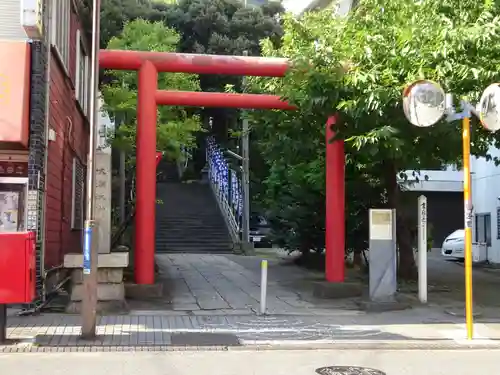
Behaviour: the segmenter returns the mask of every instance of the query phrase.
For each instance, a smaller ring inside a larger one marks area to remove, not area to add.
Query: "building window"
[[[81,31],[78,29],[76,39],[77,52],[76,59],[76,76],[75,83],[76,97],[85,115],[88,115],[90,101],[89,94],[90,73],[89,68],[89,57],[81,36]]]
[[[500,207],[497,207],[496,211],[497,215],[497,239],[500,239]]]
[[[485,243],[489,246],[491,246],[491,215],[492,214],[488,213],[475,214],[475,232],[476,242],[481,243]]]
[[[73,158],[72,175],[72,209],[71,224],[71,228],[75,230],[79,230],[83,229],[84,219],[84,186],[85,170],[84,166],[77,157]]]
[[[62,63],[67,70],[69,66],[70,42],[70,34],[71,12],[71,1],[67,0],[52,0],[52,19],[51,44],[56,48]]]

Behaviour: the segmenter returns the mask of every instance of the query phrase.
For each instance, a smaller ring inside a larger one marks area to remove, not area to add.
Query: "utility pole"
[[[82,330],[81,335],[83,339],[94,339],[96,335],[97,286],[98,253],[97,240],[97,224],[94,219],[95,169],[95,156],[97,143],[98,111],[99,48],[100,34],[100,0],[93,0],[92,21],[92,42],[91,65],[90,100],[90,136],[87,174],[86,218],[84,232],[83,275],[83,284],[84,292],[82,302]]]
[[[244,253],[250,249],[250,187],[249,156],[249,124],[245,112],[242,111],[243,118],[242,121],[242,135],[241,139],[242,145],[242,193],[243,197],[242,218],[242,243]],[[243,91],[245,91],[246,80],[244,76],[242,80]],[[243,55],[248,57],[248,52],[244,50]]]

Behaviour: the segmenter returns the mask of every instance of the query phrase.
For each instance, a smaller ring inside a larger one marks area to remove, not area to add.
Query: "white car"
[[[464,259],[464,246],[465,240],[464,242],[465,233],[464,229],[460,229],[455,231],[446,237],[443,243],[441,252],[444,257],[459,259]]]

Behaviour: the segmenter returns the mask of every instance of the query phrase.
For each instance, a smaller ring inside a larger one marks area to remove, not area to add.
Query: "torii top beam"
[[[122,70],[139,70],[142,65],[145,61],[151,61],[159,72],[173,72],[199,74],[217,74],[245,76],[283,77],[289,66],[289,60],[282,58],[250,57],[240,56],[214,55],[206,55],[182,53],[154,52],[126,51],[118,50],[100,50],[99,57],[100,68]]]

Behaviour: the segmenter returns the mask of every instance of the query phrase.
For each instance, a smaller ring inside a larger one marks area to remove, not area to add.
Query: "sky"
[[[283,0],[282,2],[287,11],[289,11],[295,14],[298,14],[302,12],[312,1],[313,0]],[[252,4],[259,5],[266,2],[268,0],[247,0],[248,4]]]
[[[298,14],[302,12],[312,1],[313,0],[283,0],[283,5],[286,9],[286,10],[291,12],[295,14]]]

